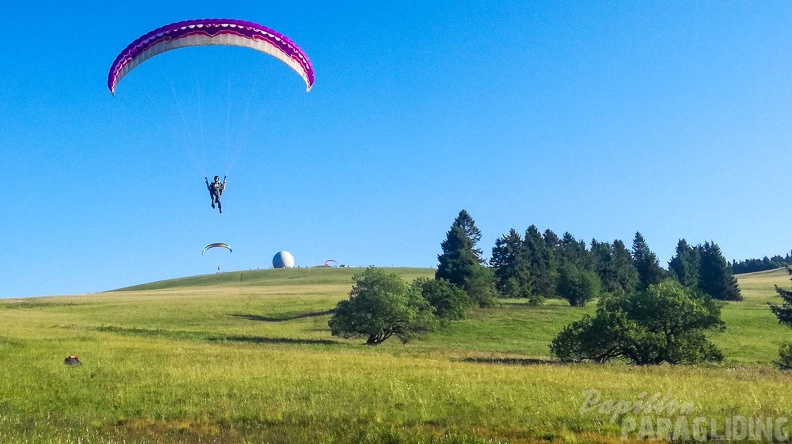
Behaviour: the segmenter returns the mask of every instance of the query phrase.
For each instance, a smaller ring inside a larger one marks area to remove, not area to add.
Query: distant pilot
[[[221,214],[222,212],[221,197],[226,184],[226,176],[224,176],[223,182],[220,183],[219,176],[214,176],[213,182],[211,183],[208,182],[208,178],[205,177],[205,182],[210,194],[211,200],[211,207],[214,208],[216,204]]]

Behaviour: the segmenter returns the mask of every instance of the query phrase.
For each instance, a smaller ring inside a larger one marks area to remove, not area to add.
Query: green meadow
[[[663,412],[613,413],[606,404],[583,410],[589,392],[596,391],[605,400],[632,402],[654,394],[691,406],[690,416],[720,419],[730,417],[783,418],[792,416],[792,373],[777,370],[772,363],[782,342],[792,340],[792,330],[779,325],[766,304],[778,300],[772,285],[792,287],[784,270],[738,276],[745,301],[727,304],[722,311],[727,330],[710,336],[727,358],[722,364],[707,366],[560,365],[549,356],[549,342],[566,325],[595,310],[595,305],[577,309],[554,299],[541,306],[530,306],[519,300],[504,300],[495,308],[473,310],[466,319],[404,345],[394,338],[377,347],[364,346],[364,339],[348,340],[331,337],[327,323],[337,302],[348,295],[356,268],[304,268],[223,273],[164,281],[98,294],[0,300],[0,442],[27,443],[123,442],[128,443],[342,443],[621,442],[623,418],[674,416]],[[408,280],[434,274],[433,269],[392,269]],[[73,368],[62,363],[66,355],[78,355],[85,365]]]

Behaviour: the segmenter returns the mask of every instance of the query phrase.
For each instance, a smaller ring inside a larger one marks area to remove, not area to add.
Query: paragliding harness
[[[215,181],[209,184],[207,176],[205,177],[205,181],[210,194],[210,197],[212,201],[211,205],[214,209],[216,203],[221,214],[222,212],[222,205],[220,201],[220,195],[221,197],[224,190],[227,176],[224,176],[223,182]],[[219,175],[214,177],[219,180]]]
[[[64,363],[65,365],[76,366],[81,366],[82,362],[80,361],[78,356],[74,355],[75,356],[68,356],[64,359]]]

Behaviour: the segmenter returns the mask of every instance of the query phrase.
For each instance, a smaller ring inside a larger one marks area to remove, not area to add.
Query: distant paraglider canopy
[[[336,267],[338,266],[338,262],[335,260],[331,259],[324,261],[324,266],[329,267]]]
[[[207,245],[202,252],[202,256],[208,250],[212,248],[224,248],[229,250],[229,252],[233,252],[230,246],[225,243],[213,243],[208,245]]]
[[[107,86],[113,96],[118,84],[124,76],[145,61],[160,54],[171,50],[185,47],[211,45],[237,46],[249,48],[271,55],[289,66],[303,78],[309,92],[314,82],[314,70],[306,54],[297,45],[284,35],[256,23],[231,19],[198,19],[173,23],[154,30],[140,37],[128,45],[117,57],[109,70]]]

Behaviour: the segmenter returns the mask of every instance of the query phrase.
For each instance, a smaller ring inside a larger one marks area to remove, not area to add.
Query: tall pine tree
[[[583,270],[593,271],[592,263],[589,252],[584,241],[575,239],[571,233],[565,232],[560,241],[559,245],[555,250],[558,254],[560,263],[570,263]]]
[[[463,208],[459,213],[453,224],[460,227],[464,230],[465,234],[472,242],[474,246],[472,250],[479,260],[479,264],[484,262],[481,258],[482,251],[475,247],[481,239],[481,231],[476,227],[475,222],[468,212]]]
[[[554,295],[556,276],[556,271],[554,265],[554,259],[552,250],[547,245],[544,238],[535,225],[530,225],[526,231],[523,242],[524,247],[531,276],[531,291],[534,302],[538,302],[545,297],[551,297]]]
[[[441,245],[442,252],[438,257],[439,264],[435,275],[436,279],[445,279],[455,285],[462,287],[466,279],[473,275],[473,268],[480,264],[478,256],[473,251],[475,247],[472,241],[465,233],[464,229],[456,225],[452,225]]]
[[[792,291],[775,286],[776,293],[783,299],[783,305],[770,304],[771,310],[777,317],[780,323],[792,328]],[[789,370],[792,369],[792,343],[783,343],[779,350],[779,359],[776,363],[780,368]],[[788,265],[786,268],[788,274],[792,275],[792,270]]]
[[[607,242],[599,242],[594,238],[591,243],[590,253],[594,270],[600,278],[602,286],[602,291],[608,293],[618,289],[618,285],[616,279],[616,271],[613,266],[612,245]]]
[[[782,305],[773,304],[769,304],[773,313],[776,315],[780,323],[792,328],[792,290],[788,290],[781,288],[776,285],[775,289],[777,293],[783,300]],[[792,268],[786,266],[787,273],[792,275]]]
[[[675,256],[669,262],[669,272],[684,286],[690,288],[698,288],[700,261],[697,249],[687,244],[684,238],[678,241]]]
[[[722,254],[718,245],[713,242],[705,242],[703,246],[697,247],[700,264],[699,268],[698,285],[699,290],[709,295],[713,298],[721,300],[739,301],[743,299],[736,279]]]
[[[463,209],[454,221],[444,240],[441,244],[442,253],[438,257],[438,267],[435,275],[436,279],[445,279],[457,286],[466,290],[471,300],[480,306],[493,305],[496,290],[492,270],[484,266],[480,250],[476,248],[476,243],[480,240],[481,234],[471,216]]]
[[[531,275],[523,240],[517,230],[511,229],[509,233],[496,240],[489,263],[494,272],[496,282],[496,286],[501,294],[506,297],[529,297],[531,290]]]
[[[615,283],[616,288],[612,290],[620,290],[626,292],[630,292],[636,289],[640,281],[637,269],[636,269],[631,252],[627,248],[623,241],[617,239],[612,242],[612,258],[613,268],[616,274]]]
[[[550,229],[546,229],[543,234],[543,238],[546,246],[552,250],[553,249],[560,245],[560,238]]]
[[[639,290],[645,290],[651,285],[659,284],[663,279],[665,275],[665,270],[660,266],[656,255],[649,248],[645,240],[640,232],[636,232],[633,243],[632,253],[634,265],[638,272],[639,280]]]

